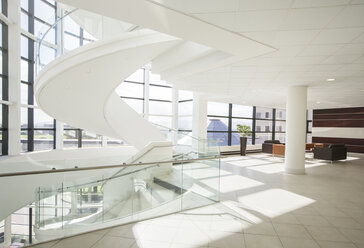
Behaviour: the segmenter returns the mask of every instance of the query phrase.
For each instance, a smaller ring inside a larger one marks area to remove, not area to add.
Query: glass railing
[[[125,165],[120,168],[128,168],[127,172],[123,171],[119,175],[112,177],[116,169],[110,169],[98,176],[70,181],[43,187],[39,187],[36,191],[35,214],[35,225],[36,241],[50,240],[62,237],[70,233],[77,233],[94,230],[98,228],[137,221],[150,218],[178,212],[184,210],[208,205],[219,201],[220,158],[215,156],[206,158],[187,159],[183,158],[160,162],[141,164]]]

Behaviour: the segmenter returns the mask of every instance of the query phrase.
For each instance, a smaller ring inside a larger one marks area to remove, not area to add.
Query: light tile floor
[[[349,154],[348,160],[331,164],[324,161],[313,160],[308,153],[306,161],[306,175],[290,175],[284,173],[283,159],[264,154],[252,154],[245,157],[236,156],[227,158],[222,161],[221,196],[221,203],[185,212],[136,223],[107,229],[35,246],[39,248],[98,248],[105,247],[162,248],[166,247],[181,248],[199,247],[234,248],[364,248],[364,155],[354,154]]]

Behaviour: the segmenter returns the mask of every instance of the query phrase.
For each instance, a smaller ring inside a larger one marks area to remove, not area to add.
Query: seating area
[[[332,161],[345,160],[347,157],[347,147],[343,144],[333,144],[313,143],[306,143],[306,152],[313,152],[315,159],[327,160]],[[274,156],[285,156],[285,144],[280,142],[279,140],[266,140],[262,145],[262,152],[265,153],[271,154]]]

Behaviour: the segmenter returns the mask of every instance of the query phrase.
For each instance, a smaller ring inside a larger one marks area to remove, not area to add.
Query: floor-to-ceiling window
[[[140,69],[121,83],[120,85],[116,90],[119,96],[131,107],[137,112],[143,115],[147,119],[152,122],[165,127],[172,128],[172,119],[173,115],[172,110],[173,90],[171,85],[160,79],[159,75],[151,73],[149,67]]]
[[[35,64],[36,52],[36,38],[52,26],[56,19],[56,5],[54,1],[38,0],[21,0],[21,27],[22,31],[21,40],[21,116],[21,140],[23,152],[29,151],[46,150],[55,148],[55,120],[49,116],[37,107],[34,97]],[[43,66],[55,58],[56,54],[55,45],[56,47],[56,34],[55,30],[51,30],[47,36],[42,48],[40,60]]]
[[[256,107],[256,113],[255,117],[256,121],[255,130],[255,144],[260,144],[264,143],[265,140],[272,140],[273,138],[273,109],[269,108]]]
[[[190,134],[192,133],[193,113],[193,93],[189,91],[185,91],[181,90],[178,93],[178,130],[186,134]]]
[[[207,139],[211,140],[218,141],[220,146],[226,146],[231,145],[231,126],[229,122],[231,114],[230,111],[230,105],[226,103],[212,102],[208,102],[208,107],[207,112],[208,116],[207,133]]]
[[[275,120],[275,138],[276,140],[280,140],[281,143],[285,143],[286,139],[286,133],[285,135],[286,129],[286,111],[282,109],[276,109]]]
[[[0,137],[1,155],[8,155],[8,103],[9,105],[8,98],[8,26],[4,21],[0,21],[0,63],[1,63],[0,68],[0,76],[1,84],[0,88],[1,92],[0,93],[1,97],[0,118],[1,118],[0,123]],[[7,16],[7,0],[2,0],[0,4],[1,9],[1,13],[5,16]]]
[[[239,145],[240,143],[240,135],[238,132],[238,125],[243,125],[248,126],[251,131],[250,135],[247,136],[248,138],[247,144],[251,145],[253,141],[252,137],[253,133],[253,107],[251,106],[246,106],[234,104],[231,105],[231,132],[232,130],[231,139],[231,145]]]
[[[165,127],[172,128],[172,86],[166,83],[165,81],[161,80],[159,75],[151,73],[150,75],[149,94],[149,104],[148,119],[149,121]]]
[[[216,102],[208,102],[208,112],[207,135],[207,139],[218,141],[220,146],[231,146],[240,144],[240,135],[238,129],[238,125],[244,126],[248,132],[248,144],[261,144],[266,140],[277,139],[284,143],[285,139],[285,110],[241,105]]]

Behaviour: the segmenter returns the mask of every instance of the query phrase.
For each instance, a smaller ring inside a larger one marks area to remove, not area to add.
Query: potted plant
[[[238,124],[237,127],[237,129],[240,135],[241,135],[240,140],[240,154],[241,156],[245,156],[246,155],[246,151],[247,141],[248,136],[251,136],[251,127],[247,125],[242,125]]]

